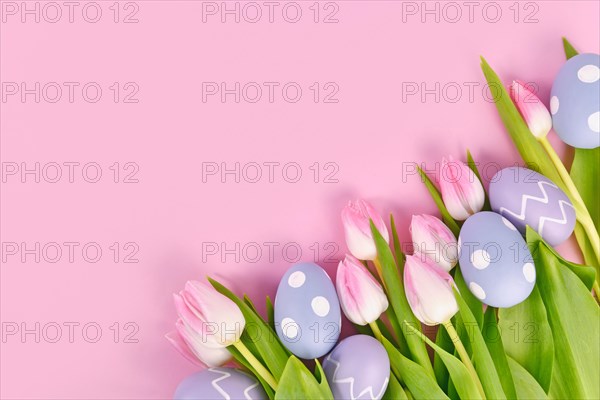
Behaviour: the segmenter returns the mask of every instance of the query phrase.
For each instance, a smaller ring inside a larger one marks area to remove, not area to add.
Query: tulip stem
[[[369,325],[371,328],[376,338],[381,342],[383,342],[383,335],[379,327],[378,326],[376,321],[372,321],[374,322],[370,322]]]
[[[272,389],[276,391],[278,386],[277,382],[273,376],[264,366],[250,351],[241,341],[236,341],[233,345],[249,363],[253,367],[255,371]]]
[[[455,329],[450,320],[446,321],[443,325],[447,331],[462,361],[464,365],[465,365],[477,387],[483,399],[487,398],[486,397],[481,382],[473,365],[470,358]]]
[[[567,194],[572,201],[576,212],[576,217],[584,229],[589,240],[596,258],[596,287],[598,286],[597,283],[600,278],[600,238],[585,204],[569,173],[556,152],[546,137],[538,138],[540,143],[548,155],[558,172],[567,190]]]

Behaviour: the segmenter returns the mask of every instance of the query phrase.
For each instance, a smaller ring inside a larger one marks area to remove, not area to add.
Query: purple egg
[[[341,329],[341,312],[338,297],[331,279],[321,267],[313,263],[300,263],[292,266],[281,279],[277,292],[274,305],[274,316],[276,331],[283,344],[295,355],[300,358],[311,359],[320,357],[328,353],[338,341]]]
[[[525,300],[531,293],[535,284],[536,276],[536,271],[532,256],[525,241],[517,229],[509,220],[494,212],[479,212],[468,218],[463,225],[460,232],[458,242],[460,270],[469,289],[481,302],[494,307],[511,307]]]
[[[385,392],[389,382],[390,372],[390,362],[386,351],[382,344],[371,336],[363,335],[353,335],[340,342],[330,354],[324,359],[323,368],[335,400],[376,400],[381,399]]]
[[[218,367],[220,368],[209,368],[205,370],[194,374],[184,379],[178,386],[174,395],[174,400],[212,400],[219,399],[242,400],[265,400],[268,398],[258,380],[247,374],[235,369]]]
[[[492,209],[506,218],[524,235],[527,225],[534,229],[545,241],[554,246],[563,242],[572,234],[576,221],[576,216],[574,208],[566,194],[555,184],[543,175],[529,169],[518,167],[510,167],[501,170],[492,178],[489,188],[489,196]]]
[[[552,86],[550,105],[554,130],[564,142],[577,148],[593,149],[600,146],[600,54],[580,54],[569,59],[560,70]]]

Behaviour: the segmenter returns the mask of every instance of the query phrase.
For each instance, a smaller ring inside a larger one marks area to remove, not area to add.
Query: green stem
[[[383,341],[383,335],[379,327],[378,326],[376,321],[374,321],[370,323],[369,324],[376,338],[381,342]]]
[[[278,386],[277,382],[273,376],[264,366],[250,351],[241,341],[234,343],[233,345],[249,363],[260,377],[274,390],[276,391]]]
[[[484,400],[486,397],[481,382],[473,365],[469,356],[456,331],[450,320],[446,321],[443,325],[447,331],[463,363],[466,367],[477,387],[481,395]]]
[[[569,173],[556,152],[546,137],[537,138],[555,166],[567,190],[567,194],[572,201],[575,209],[577,218],[584,229],[591,245],[596,258],[596,286],[598,286],[598,281],[600,278],[600,238],[585,204]]]

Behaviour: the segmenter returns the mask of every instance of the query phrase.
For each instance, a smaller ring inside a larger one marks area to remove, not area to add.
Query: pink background
[[[541,1],[517,4],[517,23],[514,2],[496,2],[503,14],[495,24],[485,20],[480,3],[470,23],[466,7],[460,20],[453,24],[454,10],[442,9],[439,23],[432,14],[422,23],[420,14],[401,16],[407,2],[338,1],[337,23],[323,24],[324,15],[335,9],[321,5],[320,23],[313,22],[312,2],[299,2],[303,13],[299,23],[286,23],[281,14],[282,2],[270,24],[266,15],[257,23],[221,21],[213,15],[203,24],[201,1],[138,1],[137,24],[113,23],[112,2],[99,1],[103,14],[98,24],[84,21],[79,7],[71,24],[66,15],[56,24],[4,14],[1,30],[1,82],[33,83],[97,82],[104,91],[98,103],[87,103],[76,89],[73,104],[68,101],[66,90],[58,103],[9,96],[1,102],[1,154],[4,172],[12,163],[45,166],[67,162],[98,163],[103,173],[98,183],[83,180],[80,166],[70,184],[65,166],[59,183],[35,182],[33,175],[7,175],[2,183],[1,206],[3,261],[1,272],[1,397],[8,399],[132,399],[169,398],[180,380],[195,370],[162,338],[176,320],[171,297],[187,280],[220,273],[263,307],[264,295],[274,295],[278,281],[299,247],[302,260],[317,260],[332,273],[336,264],[327,255],[338,261],[345,251],[339,213],[348,199],[361,196],[372,201],[382,213],[395,212],[405,242],[411,214],[436,211],[433,203],[416,175],[402,176],[402,162],[425,162],[430,170],[446,154],[462,158],[467,145],[479,162],[492,163],[487,178],[497,169],[519,160],[500,122],[493,104],[483,97],[479,55],[484,55],[506,82],[516,78],[539,84],[541,98],[547,102],[552,80],[564,60],[560,36],[565,35],[582,51],[599,52],[599,3],[595,1]],[[304,89],[300,101],[288,104],[277,91],[273,102],[235,103],[231,94],[223,104],[216,96],[202,102],[202,82],[296,82]],[[202,166],[206,162],[240,164],[253,179],[252,163],[279,162],[272,184],[265,166],[259,183],[209,176],[203,183]],[[61,260],[52,264],[52,250],[37,263],[33,255],[7,254],[10,241],[32,248],[50,243],[79,242],[71,263],[64,245]],[[456,92],[446,92],[437,103],[433,95],[402,98],[403,82],[464,89],[455,103]],[[109,85],[136,82],[138,103],[114,103]],[[338,103],[314,103],[309,85],[336,82]],[[138,164],[137,183],[114,183],[111,165],[119,161],[122,181],[126,162]],[[295,162],[301,167],[302,179],[294,184],[282,178],[281,165]],[[81,247],[94,242],[102,249],[102,258],[94,264],[82,258]],[[137,263],[123,263],[127,242],[138,244]],[[233,253],[206,253],[207,242],[241,250]],[[34,330],[39,322],[39,344],[34,333],[9,335],[10,326]],[[103,329],[97,343],[89,343],[96,333],[91,327],[84,338],[81,327],[91,323]],[[579,258],[569,243],[560,249],[574,260]],[[117,263],[110,247],[116,241],[122,246]],[[65,323],[77,323],[71,343]],[[277,242],[272,260],[264,242]],[[334,182],[324,183],[325,175],[337,168]],[[467,85],[476,85],[474,97],[469,99]],[[138,326],[131,344],[124,336]],[[319,163],[317,184],[311,165]],[[57,324],[62,327],[62,336],[55,340]],[[530,13],[537,22],[523,22]],[[121,332],[115,343],[115,322]],[[263,254],[255,262],[257,245]]]

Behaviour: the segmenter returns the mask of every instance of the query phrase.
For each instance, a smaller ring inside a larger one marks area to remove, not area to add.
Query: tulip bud
[[[510,87],[510,95],[512,99],[529,128],[532,134],[537,138],[543,138],[548,134],[552,127],[552,118],[547,108],[540,100],[533,91],[520,81],[514,81]]]
[[[380,316],[388,307],[388,300],[380,284],[374,278],[361,262],[351,255],[346,255],[345,259],[339,263],[337,271],[336,286],[338,295],[342,309],[347,318],[352,322],[359,325],[367,325],[377,320]]]
[[[245,327],[245,320],[241,311],[235,303],[206,283],[194,281],[187,281],[184,290],[174,296],[175,305],[179,316],[182,320],[187,332],[193,334],[193,338],[199,341],[205,346],[211,348],[224,348],[239,341]]]
[[[225,348],[212,348],[208,347],[203,343],[202,338],[198,335],[180,319],[176,323],[176,330],[169,333],[165,336],[170,343],[174,346],[177,351],[189,361],[197,365],[208,367],[217,367],[225,364],[232,359],[231,353]]]
[[[424,214],[422,215],[413,215],[410,228],[413,243],[415,247],[415,252],[428,257],[439,266],[448,272],[456,265],[458,258],[457,239],[447,226],[439,219],[433,216]]]
[[[389,235],[386,227],[381,217],[370,204],[363,200],[357,200],[348,204],[342,211],[342,220],[345,233],[346,243],[352,255],[361,260],[374,260],[377,256],[377,252],[370,226],[370,220],[372,220],[375,226],[384,239],[389,243]]]
[[[453,292],[454,283],[452,277],[445,271],[427,259],[424,260],[417,256],[414,255],[406,257],[406,262],[404,268],[404,280],[406,297],[413,312],[418,319],[423,323],[430,326],[441,324],[446,322],[458,312],[458,305]]]
[[[443,158],[442,163],[441,175],[439,183],[443,200],[448,211],[453,218],[460,221],[465,220],[471,215],[480,211],[483,207],[485,199],[485,193],[482,185],[478,178],[468,166],[460,161],[456,161],[451,156],[448,161]]]

